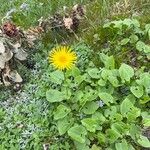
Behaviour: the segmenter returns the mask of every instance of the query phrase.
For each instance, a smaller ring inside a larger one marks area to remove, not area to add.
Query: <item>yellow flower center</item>
[[[64,56],[60,56],[59,60],[61,63],[65,63],[66,61],[66,57]]]

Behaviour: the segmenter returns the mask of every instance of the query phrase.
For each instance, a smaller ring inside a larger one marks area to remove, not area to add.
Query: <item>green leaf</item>
[[[83,97],[84,95],[83,91],[79,90],[75,92],[75,95],[73,101],[74,102],[80,101]]]
[[[139,51],[144,51],[145,47],[145,43],[141,41],[138,41],[136,44],[136,49]]]
[[[150,53],[150,46],[149,45],[145,45],[144,51],[146,54]]]
[[[109,76],[108,79],[111,84],[115,87],[118,87],[119,85],[119,80],[118,82],[117,77],[113,76]]]
[[[132,109],[134,107],[131,101],[129,101],[131,100],[127,98],[124,100],[123,101],[120,106],[120,110],[122,115],[125,116],[126,116],[127,112],[129,112],[131,108]]]
[[[73,122],[73,119],[69,118],[70,117],[65,117],[65,118],[58,120],[57,124],[58,130],[60,135],[62,135],[66,133],[67,130],[68,132],[68,129],[72,126]]]
[[[143,88],[142,86],[131,86],[130,88],[131,92],[136,96],[134,97],[140,98],[143,94],[144,93]]]
[[[96,133],[95,132],[98,126],[98,124],[96,120],[92,118],[88,118],[81,120],[83,126],[85,126],[88,131]]]
[[[90,144],[85,143],[81,143],[74,141],[74,142],[76,149],[77,150],[91,150],[88,145]]]
[[[106,85],[106,81],[102,79],[101,79],[98,81],[98,85],[103,86],[105,86]]]
[[[71,109],[69,107],[65,107],[67,106],[61,104],[61,105],[58,106],[56,111],[54,113],[54,119],[57,120],[63,118],[69,113],[70,113]]]
[[[132,122],[136,120],[136,118],[140,116],[141,112],[139,108],[133,107],[127,114],[128,121],[131,121]]]
[[[86,138],[84,137],[87,135],[87,131],[86,131],[85,127],[84,127],[81,125],[77,125],[73,127],[68,130],[68,135],[73,139],[76,141],[78,141],[80,143],[85,143]]]
[[[75,66],[71,69],[66,71],[66,77],[72,76],[75,77],[80,75],[81,74],[80,70],[76,67]]]
[[[106,120],[106,119],[101,112],[96,111],[92,116],[92,118],[98,121],[100,123],[98,124],[103,124]]]
[[[116,113],[111,119],[113,122],[120,121],[123,119],[122,115],[118,113]]]
[[[103,69],[101,75],[102,78],[106,81],[109,77],[110,76],[112,75],[110,71],[111,70]]]
[[[129,129],[130,127],[129,131],[130,135],[133,140],[136,140],[136,137],[140,135],[141,131],[141,128],[137,125],[134,124],[136,123],[132,123],[131,125],[130,123]]]
[[[120,44],[122,45],[126,45],[130,40],[129,38],[123,38],[125,39],[121,40]]]
[[[128,145],[126,141],[127,140],[124,140],[120,143],[115,143],[115,146],[116,150],[128,150],[129,148],[128,149]]]
[[[113,56],[108,56],[102,53],[101,52],[100,57],[101,61],[104,63],[105,67],[105,68],[110,69],[114,69],[115,67],[115,61]]]
[[[91,102],[87,102],[86,105],[85,104],[82,110],[85,114],[94,114],[97,109],[99,108],[98,103],[97,103],[93,101]]]
[[[106,140],[106,135],[100,132],[98,132],[97,137],[98,140],[100,144],[105,144],[107,139]]]
[[[63,101],[65,98],[63,93],[57,90],[51,89],[47,91],[46,94],[46,98],[50,103]]]
[[[123,63],[119,69],[119,73],[122,80],[124,81],[124,80],[128,82],[130,82],[130,77],[131,79],[134,75],[134,71],[133,68],[128,65]]]
[[[115,122],[117,123],[113,123],[111,126],[111,130],[112,129],[117,132],[121,135],[123,135],[128,131],[127,126],[125,123],[121,122]]]
[[[91,78],[98,79],[100,78],[100,72],[97,68],[93,68],[89,70],[88,69],[88,74],[89,74]]]
[[[53,83],[60,84],[61,84],[64,79],[64,73],[61,71],[57,70],[51,73],[50,74],[50,79]]]
[[[130,43],[136,43],[138,40],[138,36],[134,34],[130,36]]]
[[[106,109],[105,109],[104,114],[107,118],[108,116],[110,120],[113,116],[115,116],[117,112],[117,107],[115,106],[110,106],[110,108]]]
[[[80,75],[78,76],[76,76],[74,80],[75,82],[75,83],[79,85],[80,84],[84,81],[85,77]]]
[[[140,80],[136,80],[136,82],[140,85],[144,86],[146,88],[150,88],[150,74],[148,73],[142,73],[140,76]]]
[[[147,127],[150,127],[150,118],[144,118],[143,121],[143,125]]]
[[[113,103],[114,99],[110,94],[103,92],[98,94],[100,98],[103,102],[109,106],[110,104],[108,103]]]
[[[147,137],[141,135],[139,139],[137,141],[141,146],[146,148],[150,148],[150,142]]]
[[[120,133],[119,133],[116,131],[112,129],[107,129],[106,131],[107,139],[108,139],[110,143],[114,143],[119,137],[121,137]]]

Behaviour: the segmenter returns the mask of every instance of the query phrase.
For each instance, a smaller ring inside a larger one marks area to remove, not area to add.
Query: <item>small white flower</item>
[[[100,107],[104,107],[103,106],[105,103],[101,100],[98,101],[98,106]]]
[[[20,7],[20,9],[24,10],[28,10],[29,9],[29,5],[26,3],[22,3]]]

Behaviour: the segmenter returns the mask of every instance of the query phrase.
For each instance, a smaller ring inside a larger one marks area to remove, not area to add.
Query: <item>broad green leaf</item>
[[[100,132],[98,132],[97,137],[98,140],[100,144],[105,144],[107,139],[106,140],[106,135]]]
[[[64,94],[61,92],[57,90],[51,89],[47,91],[46,94],[46,98],[50,103],[63,101],[65,98]]]
[[[88,69],[88,74],[89,74],[91,78],[98,79],[100,78],[100,72],[97,68],[93,68],[89,70]]]
[[[73,139],[78,142],[83,143],[85,143],[86,138],[84,137],[87,135],[87,131],[86,131],[85,127],[84,127],[81,125],[77,125],[73,127],[68,130],[68,135]]]
[[[103,86],[105,86],[106,85],[106,81],[102,79],[101,79],[98,81],[98,85]]]
[[[81,75],[77,76],[76,76],[74,80],[77,85],[78,83],[78,85],[82,83],[84,81],[85,77]]]
[[[113,103],[114,99],[110,94],[103,92],[98,94],[100,98],[103,102],[109,106],[110,104],[108,103]]]
[[[77,67],[74,67],[70,70],[72,71],[72,75],[75,77],[80,75],[81,72],[80,71]]]
[[[98,92],[101,93],[106,93],[113,94],[114,92],[114,87],[110,84],[107,86],[99,87]]]
[[[114,143],[119,137],[121,137],[120,133],[119,133],[115,130],[111,129],[107,129],[106,131],[107,139],[108,139],[110,143]]]
[[[129,131],[130,135],[133,140],[136,140],[136,138],[139,134],[140,136],[141,130],[141,128],[137,125],[134,124],[136,123],[132,123],[131,125],[130,123],[129,129],[130,127]]]
[[[121,121],[123,118],[121,114],[117,113],[113,116],[112,116],[111,120],[114,122],[119,121]]]
[[[144,51],[145,47],[145,43],[141,41],[138,41],[136,44],[136,49],[139,51]]]
[[[98,124],[103,124],[106,120],[106,119],[101,112],[96,111],[92,116],[92,118],[98,121],[100,123]]]
[[[109,117],[110,120],[114,115],[115,117],[115,115],[117,112],[117,107],[115,106],[110,106],[110,108],[104,110],[104,113],[105,117]]]
[[[129,38],[123,38],[125,39],[121,40],[120,44],[122,45],[126,45],[130,40]]]
[[[128,150],[129,148],[128,149],[128,145],[126,141],[127,140],[124,140],[120,143],[115,143],[115,146],[116,150]]]
[[[65,105],[60,104],[57,108],[55,112],[54,110],[54,119],[57,120],[63,118],[69,113],[70,113],[71,109],[70,108],[65,106]]]
[[[61,71],[57,70],[51,73],[50,74],[50,80],[55,83],[57,84],[61,84],[64,79],[64,73]]]
[[[96,120],[92,118],[88,118],[81,120],[83,126],[85,126],[88,131],[96,133],[95,132],[98,126],[98,124]]]
[[[114,69],[115,67],[115,61],[113,56],[108,56],[102,53],[101,52],[100,57],[101,61],[104,63],[105,67],[105,68],[110,69]]]
[[[132,122],[136,120],[136,118],[140,116],[141,112],[139,108],[133,107],[127,114],[128,121],[131,121]]]
[[[74,142],[76,149],[77,150],[91,150],[88,145],[90,144],[85,143],[81,143],[74,141]]]
[[[134,75],[134,71],[132,67],[128,65],[123,63],[119,69],[119,73],[122,80],[124,81],[124,80],[128,82],[130,82],[130,77],[131,79]]]
[[[73,122],[73,119],[69,118],[70,117],[65,117],[65,118],[58,120],[57,124],[58,130],[60,135],[62,135],[66,133],[67,130],[68,132],[68,129],[72,126]]]
[[[146,148],[150,148],[150,142],[147,137],[141,135],[137,141],[141,146]]]
[[[79,90],[75,92],[75,95],[73,101],[75,102],[79,101],[83,98],[84,94],[83,91]]]
[[[68,77],[71,76],[75,77],[80,75],[81,72],[80,71],[77,67],[74,66],[74,67],[71,68],[73,69],[67,70],[65,75]]]
[[[94,114],[95,112],[99,107],[98,103],[93,101],[91,102],[87,102],[86,105],[85,104],[82,110],[85,114]]]
[[[131,92],[135,95],[135,97],[139,98],[142,97],[143,93],[144,93],[143,88],[142,86],[131,86],[130,88]]]
[[[150,127],[150,118],[144,118],[143,121],[143,125],[147,127]]]
[[[127,98],[124,100],[123,101],[120,106],[120,110],[122,115],[125,116],[126,116],[127,112],[128,112],[134,107],[131,101],[129,101],[131,100]]]
[[[150,74],[148,73],[144,73],[140,75],[140,79],[138,80],[135,81],[140,85],[144,86],[146,88],[150,88]]]
[[[109,77],[110,75],[111,77],[111,73],[110,70],[104,69],[103,68],[101,75],[102,78],[106,81]]]
[[[117,123],[113,123],[111,126],[111,130],[112,129],[117,132],[121,135],[123,135],[128,131],[127,126],[125,123],[121,122],[115,122]]]
[[[146,54],[150,53],[150,45],[145,45],[144,51]]]
[[[119,80],[118,82],[117,77],[113,76],[109,76],[108,79],[111,84],[115,87],[118,87],[119,85]]]
[[[109,56],[104,63],[106,68],[109,69],[114,69],[115,68],[115,64],[114,57],[113,56]]]
[[[138,36],[134,34],[130,36],[130,43],[136,43],[138,40]]]

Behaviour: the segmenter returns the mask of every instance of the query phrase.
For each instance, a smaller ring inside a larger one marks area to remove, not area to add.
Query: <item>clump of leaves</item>
[[[148,60],[149,61],[150,54],[149,35],[150,29],[149,31],[150,24],[146,24],[143,28],[138,20],[134,19],[125,19],[123,20],[117,20],[106,23],[102,26],[99,27],[92,31],[94,33],[87,33],[85,41],[90,44],[94,50],[94,54],[96,54],[95,57],[97,57],[97,53],[95,53],[95,51],[100,51],[105,53],[109,53],[110,55],[114,55],[119,65],[122,62],[128,63],[135,67],[140,67],[141,65],[145,66],[149,66]],[[88,34],[92,34],[93,35],[88,35]]]
[[[46,97],[47,101],[49,101],[53,107],[52,115],[53,119],[53,122],[56,126],[59,135],[65,139],[68,143],[74,142],[76,149],[81,150],[88,150],[93,149],[93,147],[105,149],[107,148],[112,149],[120,150],[120,148],[133,149],[133,150],[139,147],[143,147],[147,148],[150,147],[150,143],[147,136],[143,136],[142,128],[150,126],[148,117],[149,115],[148,109],[150,97],[149,98],[150,80],[150,73],[143,70],[136,70],[131,66],[125,63],[123,63],[117,67],[114,57],[106,55],[103,53],[99,53],[99,61],[104,64],[100,67],[96,67],[93,62],[89,60],[89,63],[82,69],[75,67],[70,70],[65,72],[59,71],[53,71],[49,73],[49,77],[51,84],[55,85],[50,87],[49,89],[47,85]],[[81,66],[78,63],[77,66]]]

